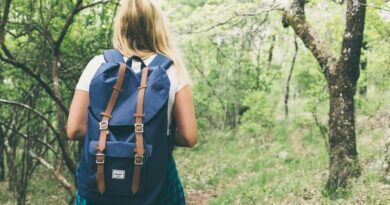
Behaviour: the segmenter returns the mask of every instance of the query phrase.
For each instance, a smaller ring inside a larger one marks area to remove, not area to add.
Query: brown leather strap
[[[96,155],[97,173],[96,178],[97,176],[97,182],[98,190],[102,195],[105,191],[104,168],[104,162],[105,156],[104,154],[106,146],[106,141],[109,133],[108,126],[108,122],[111,117],[111,114],[120,92],[123,82],[124,76],[126,69],[126,64],[121,63],[119,68],[118,75],[113,91],[106,108],[102,115],[102,119],[99,125],[100,132],[99,141],[96,149],[97,149]]]
[[[140,85],[138,89],[139,90],[138,94],[137,103],[136,113],[134,114],[135,120],[135,132],[136,138],[135,143],[136,145],[135,150],[134,165],[134,169],[131,189],[134,195],[137,191],[138,191],[139,187],[141,172],[141,168],[143,164],[144,151],[143,130],[143,120],[144,116],[143,111],[143,107],[144,101],[145,91],[147,87],[147,77],[149,68],[145,67],[142,71],[141,81]]]

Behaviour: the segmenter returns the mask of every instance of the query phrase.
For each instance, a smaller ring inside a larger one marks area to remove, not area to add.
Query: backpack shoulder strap
[[[111,115],[114,107],[117,100],[122,87],[125,73],[126,69],[126,65],[123,63],[121,63],[118,73],[118,77],[113,88],[112,93],[105,110],[102,114],[102,119],[99,123],[99,127],[100,131],[98,146],[95,148],[97,149],[96,156],[96,164],[97,168],[96,175],[98,190],[102,195],[105,191],[104,168],[104,163],[105,157],[104,153],[106,148],[106,141],[108,136],[108,132],[109,120],[112,116]]]
[[[108,50],[104,50],[104,58],[107,63],[125,63],[123,57],[123,55],[118,51],[120,50],[115,49],[112,49]]]
[[[159,54],[157,54],[157,55],[149,65],[151,67],[155,66],[159,66],[165,69],[166,71],[173,63],[173,61],[167,57],[163,55]]]

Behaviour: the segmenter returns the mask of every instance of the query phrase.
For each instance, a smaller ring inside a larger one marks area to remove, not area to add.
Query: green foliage
[[[268,134],[272,129],[273,131],[276,121],[275,123],[276,100],[275,98],[269,98],[267,94],[268,93],[256,91],[254,92],[248,92],[244,101],[244,106],[248,107],[248,110],[245,112],[240,120],[242,123],[240,128],[243,132],[243,136],[251,137],[252,136],[254,137]]]
[[[169,0],[161,3],[170,22],[169,26],[175,35],[194,83],[193,92],[200,138],[198,145],[191,150],[177,149],[175,154],[188,198],[194,198],[191,194],[194,190],[205,194],[196,202],[207,201],[212,204],[388,204],[390,193],[380,181],[380,171],[370,168],[370,163],[381,158],[382,152],[384,122],[388,122],[383,113],[388,112],[390,79],[390,21],[382,16],[381,11],[372,6],[367,8],[365,38],[367,46],[363,51],[363,59],[367,59],[367,69],[361,72],[357,90],[367,88],[367,93],[356,96],[358,150],[364,171],[362,177],[356,180],[346,192],[344,197],[335,201],[320,194],[324,184],[328,160],[323,137],[318,126],[326,130],[328,118],[328,102],[327,85],[319,66],[311,54],[298,39],[299,50],[290,85],[289,116],[285,117],[283,106],[287,75],[294,55],[292,30],[282,28],[280,10],[265,12],[272,1],[258,0]],[[11,8],[10,19],[4,41],[17,61],[25,64],[50,87],[54,86],[51,70],[53,59],[53,40],[58,38],[68,16],[76,1],[46,0],[13,0]],[[60,48],[59,73],[63,103],[69,105],[78,79],[87,62],[104,49],[110,48],[114,15],[118,8],[115,3],[108,3],[89,8],[79,13],[73,21]],[[55,102],[35,79],[18,67],[0,60],[0,98],[24,103],[42,114],[58,129]],[[345,6],[329,1],[311,0],[306,6],[307,18],[334,54],[338,55],[343,35]],[[42,120],[23,108],[0,104],[0,130],[9,130],[4,125],[10,125],[19,132],[50,143],[58,153],[58,142],[53,133]],[[27,180],[28,204],[52,203],[59,204],[69,199],[69,195],[59,184],[48,169],[38,165]],[[0,156],[5,156],[2,147],[6,138],[16,150],[14,163],[18,169],[16,174],[21,180],[25,165],[36,161],[25,155],[26,147],[40,154],[50,163],[56,163],[57,155],[37,142],[31,143],[14,132],[8,131],[3,136],[0,132]],[[12,179],[8,178],[6,182],[0,182],[0,204],[14,203],[18,197],[15,190],[7,190]],[[68,181],[73,182],[73,175],[64,167],[62,171]],[[77,144],[73,143],[69,148],[75,157],[78,153]],[[373,0],[368,4],[384,6],[384,0]],[[279,158],[279,153],[288,153],[285,159]],[[84,0],[84,6],[95,1]],[[0,54],[6,56],[4,48]],[[7,178],[12,174],[7,170]]]

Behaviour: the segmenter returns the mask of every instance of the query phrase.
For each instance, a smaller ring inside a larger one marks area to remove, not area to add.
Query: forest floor
[[[301,115],[293,119],[280,121],[273,131],[273,135],[249,137],[245,137],[238,131],[219,131],[203,133],[199,143],[193,150],[180,149],[175,152],[177,164],[186,190],[188,205],[216,204],[239,205],[266,204],[390,204],[390,185],[384,182],[382,176],[383,156],[385,148],[384,132],[389,122],[388,111],[383,111],[371,116],[358,116],[357,121],[357,140],[359,156],[363,171],[359,178],[351,180],[351,185],[345,194],[335,200],[323,196],[322,191],[327,179],[328,158],[324,140],[309,115]]]
[[[382,174],[383,158],[385,146],[384,131],[388,129],[389,117],[388,110],[384,108],[375,112],[357,113],[356,129],[359,157],[363,170],[362,174],[359,178],[351,180],[351,186],[343,196],[337,199],[331,199],[322,195],[322,191],[327,178],[328,157],[323,137],[310,114],[292,114],[288,120],[280,119],[268,134],[250,136],[239,130],[200,130],[198,144],[192,149],[177,148],[174,152],[179,172],[185,189],[188,205],[222,205],[289,204],[380,204],[390,204],[390,185],[383,182]],[[65,204],[69,199],[67,194],[48,171],[41,167],[33,176],[28,188],[27,204]],[[9,205],[15,204],[15,198],[7,189],[7,182],[0,182],[0,204]],[[324,117],[319,121],[326,123],[326,114],[319,115]]]

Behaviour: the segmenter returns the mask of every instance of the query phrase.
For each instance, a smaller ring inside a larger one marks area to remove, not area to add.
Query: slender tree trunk
[[[28,166],[27,168],[28,163],[27,161],[29,160],[28,157],[29,146],[27,145],[29,144],[28,140],[25,140],[24,142],[24,146],[21,163],[19,167],[19,175],[17,185],[17,205],[24,205],[26,202],[27,193],[28,175],[27,177],[28,171]]]
[[[387,124],[386,122],[387,127],[386,127],[384,135],[385,139],[385,145],[384,160],[384,164],[383,177],[385,182],[389,184],[390,184],[390,113],[387,113]]]
[[[66,121],[65,123],[66,118],[65,114],[62,110],[60,106],[56,103],[56,111],[59,130],[60,130],[59,143],[65,163],[68,168],[71,172],[73,174],[75,174],[76,168],[76,166],[69,152],[66,131],[65,126],[66,128]],[[60,84],[59,71],[60,58],[59,51],[54,51],[54,55],[51,67],[53,83],[54,85],[54,92],[57,98],[61,100],[62,102],[62,96]]]
[[[14,192],[16,191],[17,173],[18,173],[17,168],[15,162],[15,147],[11,147],[11,142],[10,144],[9,138],[6,138],[4,144],[6,148],[7,164],[9,176],[9,181],[8,190]]]
[[[359,94],[362,96],[365,96],[367,93],[367,86],[365,81],[366,81],[364,78],[363,83],[365,83],[361,86],[360,86],[359,90]],[[368,72],[366,71],[367,65],[367,60],[366,58],[362,60],[360,64],[360,66],[361,72],[366,74]]]
[[[8,190],[14,193],[16,193],[17,190],[18,172],[16,161],[16,156],[17,138],[9,133],[11,131],[7,128],[3,129],[0,129],[0,135],[2,136],[3,140],[3,147],[7,163],[6,164],[6,165],[8,169]],[[8,126],[12,127],[14,126],[17,119],[13,116],[14,117],[10,118],[8,122],[7,121]],[[20,114],[16,110],[15,113]]]
[[[295,65],[296,60],[298,52],[298,45],[297,40],[295,35],[294,38],[294,46],[295,50],[292,61],[289,72],[286,84],[284,100],[285,108],[285,117],[287,120],[289,112],[288,106],[288,103],[290,91],[290,83],[292,76]]]
[[[4,153],[2,148],[0,148],[0,182],[3,182],[5,179],[5,170],[4,161],[4,157],[3,153]]]
[[[4,157],[4,150],[5,146],[1,143],[0,144],[0,182],[3,182],[5,179],[5,174]],[[0,142],[4,142],[5,139],[4,132],[1,126],[0,127]]]
[[[361,84],[358,91],[361,96],[365,96],[367,92],[367,72],[367,67],[368,61],[366,53],[368,48],[367,46],[367,42],[365,41],[363,41],[362,51],[362,55],[360,63],[360,69],[361,73],[363,73],[364,78],[359,80],[364,82],[362,86]]]
[[[271,38],[271,45],[268,52],[267,64],[265,72],[269,71],[271,68],[273,57],[274,48],[276,39],[275,35],[272,35]]]

